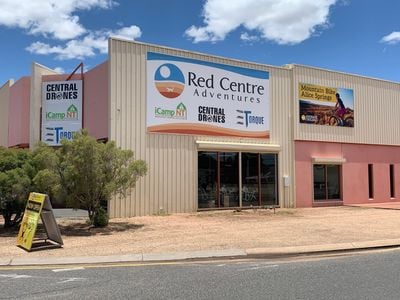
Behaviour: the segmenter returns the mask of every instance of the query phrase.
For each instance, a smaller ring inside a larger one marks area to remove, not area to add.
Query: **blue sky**
[[[302,64],[400,82],[400,1],[396,0],[239,0],[167,0],[148,0],[144,1],[112,0],[0,0],[0,36],[2,41],[0,49],[0,85],[10,78],[17,79],[30,73],[31,62],[36,62],[67,73],[72,71],[82,60],[88,70],[107,59],[107,37],[112,35],[144,42],[278,66],[290,63]]]

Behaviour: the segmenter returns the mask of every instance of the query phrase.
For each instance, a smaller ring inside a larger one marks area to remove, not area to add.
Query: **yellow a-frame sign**
[[[38,223],[40,217],[44,226],[47,236],[44,244],[41,248],[46,247],[47,239],[53,242],[51,246],[56,246],[61,247],[63,243],[59,229],[55,220],[50,201],[48,195],[32,192],[29,196],[23,219],[21,223],[19,233],[17,239],[17,245],[26,250],[31,251]]]

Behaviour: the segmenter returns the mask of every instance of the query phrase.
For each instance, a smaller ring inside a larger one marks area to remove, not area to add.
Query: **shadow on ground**
[[[79,222],[81,223],[67,224],[60,224],[59,227],[62,235],[67,236],[82,236],[105,235],[110,235],[116,232],[133,231],[141,228],[145,225],[141,224],[134,224],[126,222],[110,223],[107,227],[101,228],[96,228],[90,225],[85,222]]]
[[[19,226],[14,227],[5,229],[1,223],[0,226],[0,238],[3,237],[17,237],[19,229]]]
[[[63,236],[83,236],[106,235],[111,235],[116,232],[135,231],[145,226],[142,224],[134,224],[126,222],[110,223],[107,227],[101,228],[96,228],[83,221],[68,223],[59,224],[59,228]],[[19,226],[13,228],[0,228],[0,237],[17,237],[19,229]],[[45,236],[45,232],[44,228],[42,224],[38,224],[37,231],[35,237]]]

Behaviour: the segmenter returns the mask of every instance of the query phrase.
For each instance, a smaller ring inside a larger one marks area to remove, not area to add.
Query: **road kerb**
[[[246,258],[246,251],[239,249],[227,249],[225,250],[211,250],[195,251],[185,252],[165,253],[161,253],[143,254],[143,261],[160,261],[181,260],[195,259],[214,258],[230,257],[241,258]]]
[[[360,242],[344,243],[317,245],[265,248],[237,249],[213,250],[190,251],[184,252],[157,253],[99,256],[63,257],[37,257],[33,258],[25,257],[8,257],[0,259],[0,266],[17,266],[52,265],[94,264],[132,262],[178,261],[202,259],[228,258],[232,259],[255,258],[267,258],[316,254],[351,251],[363,250],[393,247],[400,247],[400,239],[391,239],[387,240],[369,241]]]
[[[382,240],[368,241],[354,242],[352,243],[355,248],[374,248],[389,247],[393,247],[400,246],[400,239],[386,239]]]
[[[247,256],[255,258],[257,257],[261,258],[262,257],[278,257],[291,256],[312,254],[325,253],[339,252],[363,250],[382,248],[396,247],[400,247],[400,239],[395,239],[391,240],[370,241],[360,242],[345,243],[331,244],[318,245],[300,246],[286,247],[274,248],[258,248],[246,249]]]
[[[143,262],[143,254],[133,254],[131,255],[121,255],[99,256],[89,256],[73,257],[69,257],[39,258],[33,258],[17,257],[13,259],[9,265],[13,266],[34,265],[61,265],[68,264],[66,265],[77,264],[114,263],[125,262]]]

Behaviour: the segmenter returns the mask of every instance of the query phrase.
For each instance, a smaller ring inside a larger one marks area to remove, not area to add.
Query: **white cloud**
[[[40,42],[33,42],[30,46],[26,48],[29,52],[43,55],[56,54],[57,59],[63,60],[76,58],[77,59],[82,59],[86,57],[94,56],[95,54],[94,49],[90,46],[83,43],[82,41],[73,40],[68,42],[65,46],[51,46],[48,44]]]
[[[61,60],[72,59],[82,59],[93,56],[99,53],[105,54],[108,50],[108,39],[110,36],[133,40],[141,36],[141,31],[139,27],[133,25],[128,27],[124,27],[114,31],[106,30],[90,32],[80,39],[70,40],[64,45],[52,46],[46,43],[39,42],[35,42],[25,49],[34,54],[48,55],[52,54],[56,55],[56,58]]]
[[[259,40],[259,37],[255,35],[250,35],[249,33],[245,32],[240,35],[240,39],[247,42],[254,42]]]
[[[133,25],[133,26],[128,27],[124,27],[114,32],[110,32],[109,35],[114,37],[133,40],[136,38],[139,38],[141,35],[141,31],[139,27]]]
[[[61,67],[57,67],[53,69],[55,71],[60,74],[64,74],[65,72],[65,70]]]
[[[79,23],[79,18],[75,13],[80,10],[89,10],[94,8],[107,9],[112,7],[115,3],[111,0],[0,0],[0,26],[15,27],[25,29],[30,34],[39,34],[62,40],[75,38],[85,33],[86,29]]]
[[[250,31],[259,31],[261,38],[274,41],[280,44],[296,44],[308,39],[319,27],[328,25],[329,9],[339,0],[228,0],[207,0],[203,8],[203,14],[205,26],[201,27],[192,26],[186,30],[185,34],[196,43],[206,41],[216,42],[224,39],[229,33],[242,26]]]
[[[382,43],[393,44],[399,43],[400,41],[400,32],[393,32],[383,37],[381,40]]]

